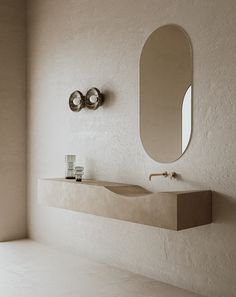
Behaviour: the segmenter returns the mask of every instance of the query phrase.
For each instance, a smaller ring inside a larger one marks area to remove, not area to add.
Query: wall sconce
[[[82,108],[86,107],[89,109],[95,110],[100,106],[102,105],[104,101],[104,97],[102,93],[96,88],[92,88],[87,91],[86,96],[84,96],[81,92],[77,90],[72,93],[69,98],[69,105],[71,110],[75,112],[79,112]]]
[[[75,91],[70,95],[69,100],[69,105],[71,110],[75,112],[79,112],[81,109],[85,107],[85,100],[84,95],[79,91],[77,90]]]

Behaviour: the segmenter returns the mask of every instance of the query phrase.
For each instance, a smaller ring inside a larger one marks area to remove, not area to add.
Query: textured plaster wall
[[[140,273],[208,296],[221,297],[236,297],[236,161],[236,78],[235,74],[236,56],[236,1],[204,0],[173,1],[169,0],[123,0],[119,1],[97,0],[34,0],[29,2],[29,29],[28,58],[29,82],[28,124],[29,224],[31,238],[96,258],[102,261]],[[80,165],[85,165],[87,178],[101,179],[138,184],[153,191],[184,189],[210,189],[214,190],[213,224],[178,232],[119,221],[59,209],[43,207],[37,204],[37,177],[64,176],[64,154],[78,153]],[[176,23],[184,28],[192,40],[194,56],[193,123],[193,133],[191,143],[185,154],[176,162],[169,164],[160,164],[150,159],[142,147],[139,135],[139,59],[142,47],[149,34],[157,28],[168,23]],[[77,88],[84,92],[93,85],[99,88],[106,94],[106,104],[96,112],[85,110],[77,114],[68,109],[68,95]],[[181,180],[175,181],[157,177],[149,184],[148,173],[172,169],[181,174]]]
[[[0,241],[26,237],[26,186],[25,181],[26,171],[25,158],[26,142],[26,132],[25,119],[26,115],[25,108],[26,107],[25,100],[26,96],[25,91],[25,86],[26,78],[25,74],[26,52],[26,30],[25,23],[26,17],[25,10],[26,8],[24,0],[0,0]]]

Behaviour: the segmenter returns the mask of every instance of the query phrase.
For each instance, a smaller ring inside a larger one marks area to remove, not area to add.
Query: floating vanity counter
[[[211,191],[166,192],[162,192],[152,193],[139,186],[124,184],[99,181],[86,180],[82,182],[76,182],[72,180],[61,179],[39,179],[38,184],[38,199],[41,204],[48,206],[62,208],[120,220],[122,220],[174,230],[180,230],[211,223],[212,221],[212,195]]]

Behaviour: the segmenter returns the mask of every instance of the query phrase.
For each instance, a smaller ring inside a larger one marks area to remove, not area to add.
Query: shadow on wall
[[[213,203],[212,207],[213,215],[213,223],[236,224],[236,198],[219,192],[214,192],[213,190]]]
[[[209,187],[207,186],[203,187],[203,185],[201,181],[199,182],[195,181],[197,180],[189,179],[190,178],[186,175],[180,174],[181,173],[177,172],[177,179],[175,180],[184,182],[185,186],[188,186],[190,190],[194,189],[195,190],[209,190]],[[185,191],[186,189],[184,188],[181,190]]]
[[[105,90],[104,92],[103,90],[104,98],[105,98],[104,103],[104,108],[109,108],[113,106],[115,99],[114,101],[115,97],[116,97],[114,92],[110,90]]]

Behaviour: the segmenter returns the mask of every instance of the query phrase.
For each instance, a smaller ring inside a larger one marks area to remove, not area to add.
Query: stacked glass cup
[[[76,181],[80,182],[82,181],[82,177],[84,173],[84,167],[80,166],[76,166],[75,169],[74,174],[75,172],[75,177]]]
[[[76,159],[76,155],[65,155],[65,178],[68,179],[73,179],[75,178],[74,171],[75,163]]]
[[[65,155],[65,178],[68,179],[76,179],[76,181],[82,181],[82,177],[84,173],[84,167],[80,166],[75,166],[76,159],[76,155]]]

